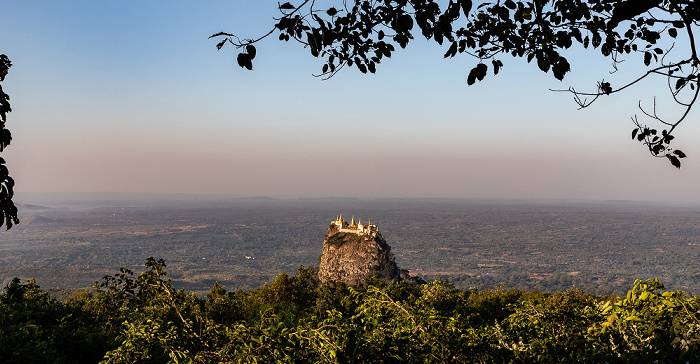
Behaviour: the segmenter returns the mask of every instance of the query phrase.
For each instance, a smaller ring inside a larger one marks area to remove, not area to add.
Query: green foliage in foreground
[[[78,292],[65,302],[53,299],[32,280],[23,284],[16,278],[0,294],[0,363],[224,363],[233,362],[256,363],[374,363],[397,362],[456,363],[603,362],[610,363],[697,362],[700,358],[700,299],[687,297],[681,292],[666,292],[658,280],[637,281],[626,297],[597,297],[575,289],[564,292],[545,293],[511,290],[461,291],[444,281],[435,281],[419,287],[402,283],[385,285],[369,279],[362,288],[351,288],[339,283],[319,284],[314,267],[300,267],[296,277],[281,273],[274,282],[250,291],[227,292],[217,283],[205,298],[172,287],[164,272],[165,262],[148,258],[145,271],[137,276],[125,267],[115,276],[107,276],[91,290]]]

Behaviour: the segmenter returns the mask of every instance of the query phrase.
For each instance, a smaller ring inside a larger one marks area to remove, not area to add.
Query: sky
[[[592,107],[580,111],[570,94],[549,89],[593,90],[600,79],[621,83],[639,73],[640,58],[630,58],[615,75],[608,60],[593,52],[575,49],[567,54],[574,70],[561,82],[520,59],[502,58],[506,66],[498,76],[488,75],[484,81],[468,87],[465,79],[477,60],[464,56],[443,60],[445,49],[420,38],[379,65],[375,75],[363,75],[355,68],[345,69],[328,81],[315,77],[323,64],[300,45],[277,41],[276,35],[259,44],[253,72],[237,67],[233,46],[217,51],[211,35],[224,30],[251,39],[270,30],[277,14],[276,1],[229,0],[225,1],[20,1],[1,2],[0,49],[14,63],[2,87],[11,97],[13,112],[8,115],[7,127],[13,132],[13,144],[1,154],[16,181],[16,204],[31,193],[85,193],[104,192],[213,194],[236,196],[392,198],[397,197],[583,199],[700,202],[700,120],[695,109],[676,132],[675,146],[689,155],[679,172],[664,160],[652,158],[630,135],[638,102],[651,105],[654,94],[665,95],[665,82],[645,82],[626,93],[599,99]]]

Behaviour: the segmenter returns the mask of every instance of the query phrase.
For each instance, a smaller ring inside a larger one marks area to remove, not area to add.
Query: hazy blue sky
[[[627,80],[633,72],[609,75],[610,63],[594,53],[574,51],[569,55],[575,72],[562,83],[521,60],[508,60],[502,74],[467,88],[466,74],[477,61],[466,56],[443,61],[444,50],[421,39],[380,65],[377,75],[363,75],[352,67],[327,82],[313,77],[322,64],[300,46],[278,42],[275,37],[260,44],[253,73],[237,67],[233,47],[218,52],[208,36],[222,30],[250,38],[268,31],[277,12],[275,1],[3,1],[0,25],[0,53],[8,54],[14,65],[2,87],[12,98],[13,111],[7,118],[14,142],[3,154],[17,183],[18,203],[25,192],[161,192],[285,196],[343,197],[497,197],[700,201],[700,128],[697,109],[677,132],[676,146],[688,154],[681,171],[648,155],[640,144],[629,139],[638,98],[649,104],[654,90],[664,93],[665,82],[647,82],[623,95],[607,98],[580,112],[569,94],[550,92],[548,88],[592,89],[596,80]],[[631,68],[640,61],[631,58],[625,65]]]

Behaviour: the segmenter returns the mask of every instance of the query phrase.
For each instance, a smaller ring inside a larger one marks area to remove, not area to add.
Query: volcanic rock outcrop
[[[318,276],[321,282],[334,281],[340,281],[351,286],[355,286],[364,282],[367,278],[375,276],[387,283],[393,280],[399,281],[410,278],[407,271],[401,271],[396,264],[391,248],[380,234],[376,225],[363,225],[359,222],[355,224],[354,218],[349,224],[339,216],[336,220],[332,222],[324,238],[322,254],[320,260]]]

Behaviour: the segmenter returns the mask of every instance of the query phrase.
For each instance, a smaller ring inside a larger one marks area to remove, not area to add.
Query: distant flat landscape
[[[16,276],[23,279],[34,278],[44,288],[87,288],[104,276],[114,274],[124,265],[139,272],[147,257],[166,260],[169,277],[176,287],[204,294],[218,281],[228,290],[256,288],[283,272],[294,274],[300,265],[317,265],[325,231],[338,214],[378,225],[381,233],[390,245],[400,267],[426,279],[448,279],[460,288],[492,289],[497,287],[545,291],[567,290],[575,286],[598,295],[614,294],[621,295],[631,288],[635,280],[658,277],[669,289],[686,291],[694,296],[700,293],[700,207],[619,201],[598,202],[572,201],[461,199],[340,199],[211,198],[206,200],[174,196],[158,199],[125,198],[120,195],[102,199],[65,201],[32,199],[32,204],[20,205],[21,224],[0,233],[0,280],[3,286]]]

